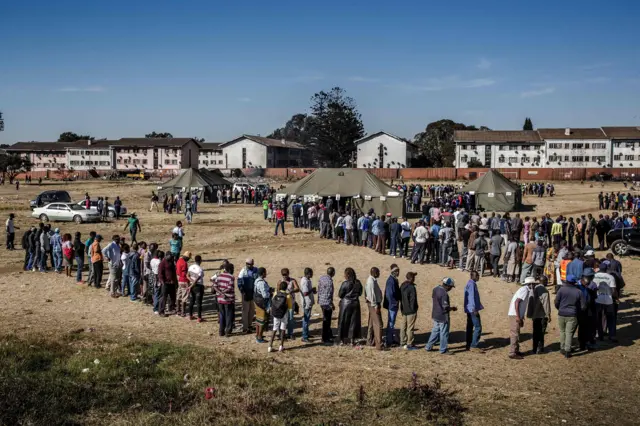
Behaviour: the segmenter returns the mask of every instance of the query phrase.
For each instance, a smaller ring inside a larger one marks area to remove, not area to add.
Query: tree
[[[157,133],[154,131],[150,133],[145,135],[145,138],[173,138],[173,136],[172,134],[167,132]]]
[[[482,162],[475,158],[474,158],[467,162],[467,167],[472,168],[480,168],[484,167],[484,164]]]
[[[299,113],[292,116],[291,120],[288,120],[284,127],[275,130],[266,137],[276,139],[283,139],[300,143],[304,145],[309,145],[311,121],[314,119],[306,114]]]
[[[13,180],[18,174],[30,171],[33,165],[28,157],[23,157],[17,154],[5,154],[0,156],[0,171],[10,179],[8,180]]]
[[[420,156],[411,163],[415,166],[421,165],[427,167],[453,167],[455,156],[455,145],[453,140],[454,130],[479,130],[474,126],[468,126],[464,124],[455,122],[449,119],[444,119],[428,124],[424,131],[415,135],[414,142],[419,148]]]
[[[194,137],[193,139],[197,142],[201,143],[205,142],[205,139],[204,138]]]
[[[68,180],[72,175],[75,171],[73,167],[67,168],[65,164],[59,164],[55,172],[58,177],[63,180]]]
[[[523,130],[534,130],[533,126],[532,121],[529,117],[526,117],[525,120],[523,127]]]
[[[94,140],[94,138],[89,135],[80,135],[73,132],[63,132],[65,133],[61,133],[59,137],[58,142],[75,142],[79,140]]]

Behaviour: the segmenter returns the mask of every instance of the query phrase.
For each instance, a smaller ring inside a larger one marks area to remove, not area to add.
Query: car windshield
[[[68,206],[72,209],[70,210],[85,210],[84,207],[81,206],[76,204],[72,204],[74,205],[70,205]]]

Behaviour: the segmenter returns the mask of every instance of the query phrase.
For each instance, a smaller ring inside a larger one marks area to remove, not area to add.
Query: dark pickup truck
[[[620,229],[614,229],[608,232],[606,237],[607,243],[611,250],[615,255],[622,256],[630,254],[633,252],[640,252],[640,229],[636,228],[622,228]]]

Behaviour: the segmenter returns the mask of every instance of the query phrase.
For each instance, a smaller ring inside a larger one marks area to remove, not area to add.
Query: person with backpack
[[[256,325],[256,343],[266,343],[263,337],[264,329],[269,325],[269,313],[271,298],[271,289],[265,279],[267,275],[267,270],[262,267],[257,269],[257,277],[254,283],[254,297]]]
[[[254,284],[258,274],[258,270],[254,265],[254,261],[252,258],[248,258],[245,263],[245,267],[242,268],[237,279],[238,280],[237,285],[242,297],[242,333],[250,333],[251,323],[255,314],[254,301]]]
[[[289,316],[286,314],[293,310],[293,299],[287,288],[287,282],[283,280],[278,283],[278,290],[271,302],[271,316],[273,316],[273,330],[268,349],[269,354],[272,350],[273,342],[277,333],[279,333],[280,342],[279,353],[284,351],[285,332],[288,327]]]
[[[290,277],[290,272],[288,268],[284,268],[280,270],[282,278],[281,278],[280,282],[285,282],[287,285],[286,289],[289,295],[291,296],[292,304],[291,308],[288,310],[287,329],[287,336],[289,339],[293,339],[294,321],[294,314],[297,309],[297,305],[295,301],[295,293],[298,293],[300,290],[298,283],[295,279]],[[279,283],[277,288],[280,287]]]

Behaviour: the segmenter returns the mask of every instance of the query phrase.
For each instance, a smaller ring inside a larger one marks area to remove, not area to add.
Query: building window
[[[468,161],[468,157],[467,155],[463,155],[461,158],[461,162],[467,163]]]
[[[606,149],[606,143],[594,143],[593,145],[592,143],[592,148],[595,149]]]
[[[224,164],[223,163],[223,160],[219,160],[218,163],[220,165]]]
[[[246,162],[247,152],[246,148],[243,147],[242,150],[242,168],[246,168]]]
[[[121,164],[122,163],[122,159],[120,158],[117,159],[117,164]]]
[[[109,151],[100,151],[100,155],[106,156],[109,155]]]
[[[583,143],[574,143],[573,145],[573,149],[583,149],[585,148]]]
[[[625,145],[626,148],[634,148],[635,143],[633,142],[626,142]]]
[[[614,160],[617,161],[618,161],[622,159],[622,154],[615,154],[614,156]]]
[[[567,155],[565,156],[564,157],[564,161],[567,161],[568,163],[569,159],[569,156]]]
[[[171,162],[171,160],[167,159],[165,159],[164,163],[165,165],[169,165]]]
[[[461,150],[467,150],[467,146],[468,145],[465,144],[461,145]]]
[[[560,149],[562,146],[562,144],[558,143],[550,143],[549,146],[550,149]]]
[[[517,163],[518,161],[518,157],[509,157],[509,158],[508,162],[514,164],[512,163]]]
[[[570,149],[570,145],[569,143],[565,143],[564,145],[564,149]]]
[[[530,163],[530,158],[528,157],[522,157],[521,162],[524,163]]]
[[[173,159],[175,160],[171,160],[171,164],[173,165],[177,165],[177,160]]]
[[[108,166],[110,165],[109,161],[100,161],[99,164],[101,166]]]
[[[590,149],[590,143],[585,143],[585,149]]]
[[[588,156],[583,157],[585,158],[585,162],[589,162],[590,161],[590,157]]]
[[[518,148],[518,146],[516,145],[510,145],[509,147],[509,151],[516,151]]]
[[[79,163],[78,161],[70,161],[70,165],[72,166],[76,166],[80,164]]]
[[[501,155],[498,160],[500,163],[504,163],[505,161],[505,156],[503,155]]]
[[[147,159],[143,159],[142,162],[143,165],[147,165],[148,161]]]
[[[584,161],[584,157],[582,156],[572,156],[572,161],[575,162],[582,162]]]
[[[592,161],[597,162],[605,162],[605,156],[593,156],[592,159]]]
[[[634,159],[634,155],[625,155],[625,161],[633,161]]]
[[[506,150],[506,146],[504,145],[499,145],[498,149],[499,151],[503,151]]]
[[[524,151],[527,151],[531,149],[532,148],[528,145],[524,145],[520,148]]]

